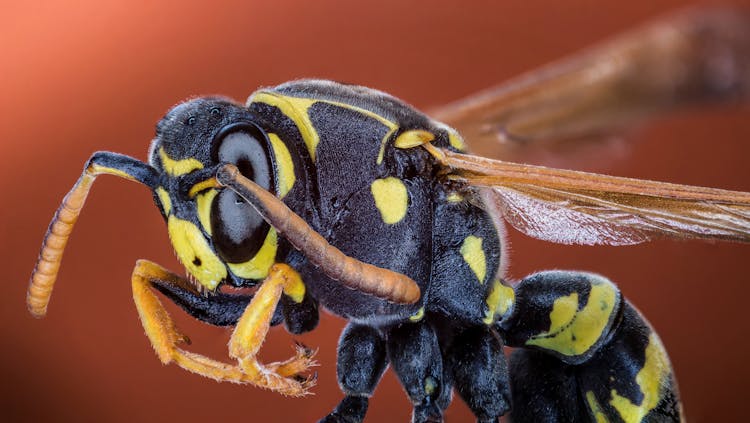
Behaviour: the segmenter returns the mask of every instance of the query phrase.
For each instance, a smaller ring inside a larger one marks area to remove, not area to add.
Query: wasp
[[[466,143],[501,138],[508,144],[568,142],[607,132],[681,106],[744,96],[750,82],[750,38],[747,19],[734,14],[716,12],[684,15],[637,31],[609,44],[506,85],[476,95],[428,115],[381,91],[323,80],[300,80],[255,91],[244,105],[219,97],[195,98],[175,106],[158,122],[146,162],[111,152],[95,152],[51,221],[29,286],[27,304],[34,317],[45,315],[65,245],[97,175],[113,175],[147,186],[165,221],[171,242],[187,276],[182,276],[145,259],[137,262],[130,281],[140,321],[159,359],[212,379],[253,385],[291,396],[306,396],[314,385],[314,352],[301,344],[288,360],[263,364],[257,355],[270,327],[281,323],[294,335],[317,326],[320,307],[349,320],[338,344],[337,376],[345,398],[322,422],[362,422],[369,400],[388,364],[393,368],[413,405],[413,422],[439,422],[455,390],[481,422],[491,422],[508,413],[514,421],[679,421],[683,418],[676,379],[659,336],[610,279],[600,275],[576,271],[543,271],[514,282],[506,279],[503,220],[532,237],[563,244],[631,245],[662,237],[750,242],[750,193],[639,180],[506,162],[469,155]],[[233,365],[183,349],[188,338],[176,326],[155,293],[159,292],[193,317],[213,325],[234,327],[228,346]],[[503,352],[506,346],[516,348],[508,360]],[[254,293],[220,288],[256,288]]]

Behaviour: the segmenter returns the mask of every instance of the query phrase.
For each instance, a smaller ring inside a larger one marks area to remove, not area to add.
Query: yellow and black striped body
[[[676,384],[666,352],[658,336],[638,312],[623,298],[615,285],[601,276],[579,272],[547,271],[529,276],[517,285],[515,309],[498,325],[508,346],[517,347],[510,361],[510,378],[515,406],[512,413],[515,421],[550,421],[647,422],[680,421],[681,410]]]
[[[218,325],[235,325],[252,297],[217,291],[221,283],[239,287],[256,285],[275,263],[286,263],[300,275],[302,283],[282,296],[270,324],[284,323],[293,334],[311,330],[318,324],[318,304],[350,321],[338,345],[338,381],[347,397],[323,422],[362,421],[368,401],[388,363],[394,369],[414,406],[414,421],[440,421],[455,388],[481,422],[491,422],[510,411],[513,421],[590,421],[603,422],[680,421],[677,389],[665,351],[653,330],[607,278],[580,272],[541,272],[512,285],[503,280],[503,236],[491,203],[483,201],[482,191],[453,185],[435,147],[463,151],[460,135],[387,94],[362,87],[315,80],[302,80],[256,91],[244,106],[223,99],[198,98],[176,106],[160,121],[150,155],[150,166],[109,153],[94,156],[89,166],[99,166],[144,181],[153,191],[178,256],[199,290],[152,281],[155,287],[197,319]],[[352,259],[407,275],[419,285],[421,296],[415,304],[396,304],[346,287],[310,262],[234,191],[211,184],[219,168],[228,163],[278,198],[326,241]],[[505,343],[517,348],[508,366],[503,350]]]

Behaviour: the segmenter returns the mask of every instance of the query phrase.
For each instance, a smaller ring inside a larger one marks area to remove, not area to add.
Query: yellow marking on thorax
[[[283,290],[284,294],[288,296],[296,303],[300,303],[303,301],[306,289],[304,284],[299,273],[290,268],[284,273],[287,279],[287,284]]]
[[[460,194],[456,192],[452,192],[447,195],[446,200],[451,203],[455,203],[460,202],[464,200],[464,197]]]
[[[593,391],[586,391],[586,398],[589,408],[593,415],[596,420],[596,423],[610,423],[606,416],[597,400],[596,401],[595,395]]]
[[[384,157],[385,148],[388,140],[397,129],[397,125],[396,127],[394,123],[394,126],[389,129],[389,130],[382,139],[381,141],[381,145],[379,151],[378,156],[376,160],[376,164],[378,165],[382,164]]]
[[[179,176],[184,175],[196,170],[202,169],[203,165],[199,160],[192,158],[188,158],[179,160],[175,160],[169,157],[162,146],[159,150],[159,154],[161,161],[163,167],[168,174],[172,176]]]
[[[210,221],[210,213],[212,204],[214,199],[219,192],[218,190],[212,189],[196,196],[197,212],[199,221],[204,230],[209,236],[212,235],[212,229]]]
[[[213,252],[198,227],[192,223],[169,215],[168,222],[168,233],[179,260],[201,285],[210,290],[214,290],[217,286],[227,275],[226,269],[223,263]]]
[[[460,249],[460,251],[465,261],[476,276],[480,284],[483,283],[486,275],[486,260],[485,253],[482,247],[482,238],[472,235],[468,235],[465,239]]]
[[[408,193],[406,187],[402,181],[394,177],[386,177],[388,178],[374,180],[371,185],[371,191],[377,208],[380,212],[383,221],[387,224],[394,224],[399,222],[405,217],[408,206]]]
[[[424,313],[425,313],[424,307],[420,307],[420,309],[415,313],[408,318],[412,322],[419,322],[424,317]]]
[[[653,332],[649,338],[649,343],[645,352],[645,361],[643,367],[636,376],[636,382],[643,394],[643,398],[640,405],[633,404],[629,399],[621,396],[613,389],[611,393],[612,398],[609,403],[615,408],[626,423],[635,423],[640,422],[650,411],[656,407],[661,399],[661,395],[670,367],[664,348],[656,334]]]
[[[345,103],[330,100],[288,96],[270,91],[259,91],[252,95],[248,101],[250,103],[257,102],[267,104],[278,108],[288,117],[294,122],[301,134],[312,160],[315,162],[317,147],[320,141],[320,136],[310,120],[309,109],[313,104],[319,102],[345,108],[359,113],[372,118],[387,126],[390,129],[381,141],[381,146],[377,161],[379,165],[382,161],[386,142],[397,129],[398,125],[382,116],[369,110],[365,109]]]
[[[431,142],[435,139],[435,134],[426,130],[417,129],[413,130],[409,130],[402,133],[394,140],[394,146],[401,149],[406,149],[416,147]]]
[[[131,175],[121,170],[104,166],[98,165],[99,164],[94,164],[90,166],[90,171],[95,174],[107,174],[116,176],[132,181],[136,181],[136,179]]]
[[[394,146],[401,149],[406,149],[415,147],[434,141],[435,135],[427,130],[416,129],[414,130],[409,130],[402,133],[394,140]],[[377,160],[377,164],[381,164],[383,159],[387,140],[397,128],[395,125],[382,140]]]
[[[278,196],[282,198],[291,190],[296,180],[294,166],[290,152],[283,141],[275,133],[269,133],[268,136],[271,142],[277,167],[279,191]]]
[[[320,137],[312,123],[309,114],[309,108],[319,100],[305,98],[291,97],[266,91],[261,91],[254,94],[248,101],[251,102],[258,102],[279,108],[283,114],[290,118],[295,124],[300,132],[304,142],[313,161],[315,161],[317,145],[319,144]]]
[[[528,345],[533,345],[558,352],[567,356],[575,356],[583,354],[591,348],[603,334],[609,323],[617,300],[616,290],[610,282],[602,280],[592,283],[587,304],[578,312],[579,298],[578,292],[555,299],[550,317],[551,325],[548,331],[534,336],[525,343]]]
[[[448,133],[449,139],[449,143],[452,147],[461,152],[466,151],[466,145],[462,137],[458,133],[453,130],[449,130]]]
[[[385,147],[387,142],[390,138],[398,129],[398,125],[394,122],[369,110],[348,104],[334,101],[324,100],[319,100],[322,102],[344,108],[351,110],[376,120],[388,128],[388,130],[381,140],[381,144],[376,162],[378,165],[382,163],[384,156]]]
[[[504,285],[501,281],[495,280],[486,301],[488,308],[487,312],[483,321],[485,324],[490,325],[494,323],[497,317],[502,317],[510,310],[515,300],[515,291],[509,286]]]
[[[429,376],[425,378],[425,387],[424,385],[425,394],[429,396],[433,394],[434,393],[438,386],[437,381],[433,378]]]
[[[243,263],[228,263],[227,265],[234,274],[246,279],[264,279],[268,274],[269,270],[274,263],[278,245],[277,234],[274,228],[271,227],[261,247],[256,255],[249,260]]]
[[[171,200],[167,191],[162,187],[157,187],[156,192],[165,214],[170,215],[172,207]]]

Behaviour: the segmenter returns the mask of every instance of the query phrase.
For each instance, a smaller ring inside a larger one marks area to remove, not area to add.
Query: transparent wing
[[[734,10],[699,10],[690,11],[634,31],[566,60],[551,65],[494,88],[481,92],[431,113],[434,118],[457,129],[475,152],[492,157],[513,158],[515,154],[542,143],[545,147],[580,144],[580,140],[607,139],[607,135],[644,120],[680,107],[747,97],[750,90],[750,15]]]
[[[618,177],[505,162],[445,151],[445,162],[452,170],[451,179],[473,186],[491,188],[489,195],[508,222],[518,230],[532,237],[556,243],[591,245],[625,245],[641,243],[657,237],[712,239],[750,242],[750,193],[732,191]]]

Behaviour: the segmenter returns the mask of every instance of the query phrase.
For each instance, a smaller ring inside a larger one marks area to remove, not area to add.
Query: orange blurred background
[[[217,383],[159,363],[142,331],[131,298],[129,278],[135,259],[147,258],[178,270],[161,218],[145,188],[106,176],[98,181],[70,242],[47,319],[35,320],[25,311],[25,288],[51,215],[93,151],[112,150],[144,159],[157,120],[170,106],[194,94],[224,94],[242,101],[256,88],[302,77],[324,77],[383,89],[421,108],[439,105],[534,68],[687,3],[675,0],[608,2],[586,0],[548,1],[426,2],[242,1],[203,6],[179,0],[154,4],[89,0],[74,2],[6,2],[0,8],[0,180],[2,196],[0,253],[5,290],[1,297],[0,418],[6,421],[314,421],[329,412],[341,397],[335,378],[335,346],[344,321],[325,314],[317,331],[297,338],[319,350],[319,384],[311,397],[291,399],[250,387]],[[661,241],[635,247],[597,248],[557,246],[531,240],[511,231],[511,276],[517,279],[537,269],[560,268],[591,270],[611,277],[657,328],[672,357],[689,421],[736,421],[747,412],[750,289],[747,264],[750,248],[745,245]],[[576,166],[621,175],[749,191],[750,108],[728,107],[717,110],[680,113],[630,135],[629,150]],[[367,421],[408,421],[411,407],[392,373],[388,372],[373,398]],[[215,357],[225,357],[229,330],[198,324],[172,306],[177,323],[194,339],[193,350]],[[266,361],[291,355],[292,336],[276,328],[261,352]],[[448,422],[474,421],[458,398],[447,412]]]

